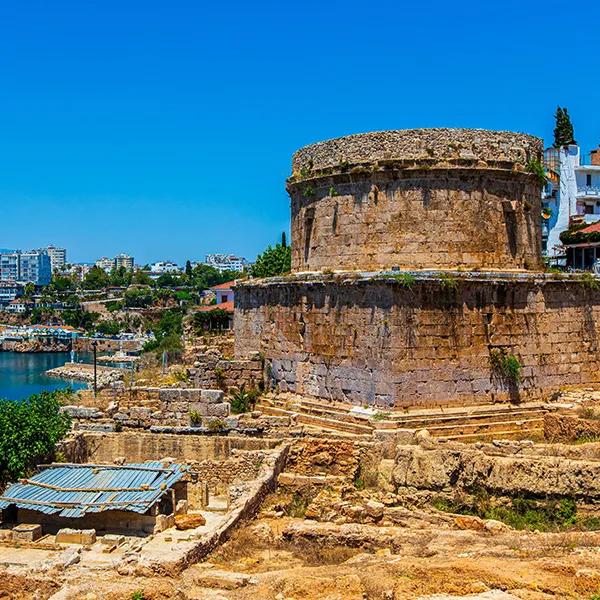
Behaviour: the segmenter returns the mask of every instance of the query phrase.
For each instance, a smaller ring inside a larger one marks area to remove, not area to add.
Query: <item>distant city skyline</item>
[[[153,1],[142,4],[109,0],[102,3],[6,3],[2,12],[0,78],[4,92],[0,97],[0,246],[34,249],[51,243],[68,249],[71,262],[90,262],[127,251],[141,264],[158,260],[191,261],[210,253],[231,252],[252,259],[289,228],[289,201],[285,189],[293,152],[307,144],[355,132],[422,127],[469,127],[519,131],[535,134],[551,144],[556,105],[567,106],[575,126],[575,136],[585,153],[600,143],[597,84],[589,77],[600,51],[591,28],[600,16],[600,4],[587,4],[585,15],[548,0],[529,11],[514,0],[499,5],[468,0],[461,2],[400,3],[382,0],[373,11],[358,2],[305,2],[301,10],[285,3],[200,3],[183,0],[175,9]],[[568,47],[545,55],[541,52],[559,26],[568,38]]]

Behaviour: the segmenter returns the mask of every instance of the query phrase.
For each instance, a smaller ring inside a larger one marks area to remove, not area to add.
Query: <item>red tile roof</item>
[[[579,231],[582,233],[587,233],[600,232],[600,221],[599,221]]]
[[[234,301],[233,300],[218,304],[210,305],[199,307],[198,312],[208,312],[219,309],[224,310],[230,313],[234,313]]]
[[[235,281],[232,281],[220,284],[219,284],[210,288],[212,290],[227,290],[232,289],[235,285]]]

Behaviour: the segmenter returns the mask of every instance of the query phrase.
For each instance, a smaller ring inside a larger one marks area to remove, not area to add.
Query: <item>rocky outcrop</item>
[[[482,488],[495,495],[540,497],[553,496],[572,497],[592,502],[600,502],[600,457],[590,455],[589,450],[583,449],[579,453],[577,447],[534,446],[530,443],[492,444],[467,445],[463,444],[438,444],[434,442],[426,446],[398,446],[392,478],[397,488],[453,493],[457,491],[471,491]]]
[[[600,419],[586,419],[575,416],[556,414],[547,414],[544,418],[544,435],[545,439],[551,442],[573,442],[578,440],[591,441],[596,439],[600,440]]]
[[[62,352],[68,352],[71,348],[71,342],[67,340],[61,340],[54,338],[31,338],[18,341],[14,340],[5,340],[0,343],[0,350],[13,352],[24,353]]]

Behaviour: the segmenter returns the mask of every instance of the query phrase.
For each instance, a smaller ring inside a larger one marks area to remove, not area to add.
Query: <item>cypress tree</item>
[[[281,246],[284,248],[288,247],[287,246],[287,242],[286,235],[285,231],[282,232],[281,241]]]
[[[574,136],[574,129],[570,117],[566,108],[557,107],[555,115],[554,142],[554,147],[559,148],[576,143]]]

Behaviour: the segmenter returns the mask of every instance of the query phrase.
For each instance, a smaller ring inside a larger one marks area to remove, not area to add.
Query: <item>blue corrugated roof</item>
[[[86,513],[113,510],[120,510],[144,513],[160,499],[187,471],[189,467],[179,464],[170,464],[165,466],[160,461],[122,465],[52,464],[30,479],[22,480],[10,486],[0,498],[0,509],[4,509],[11,505],[65,517],[81,517]]]

